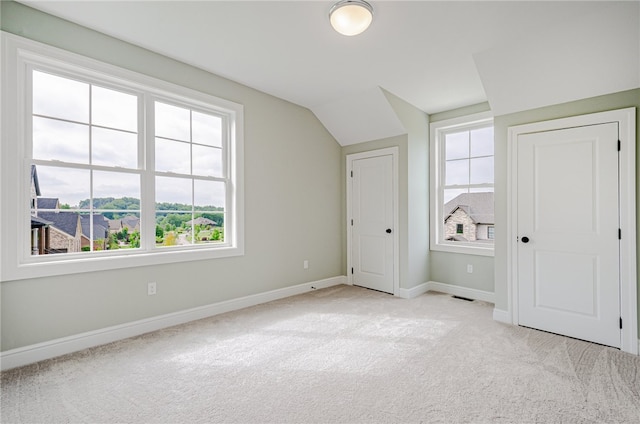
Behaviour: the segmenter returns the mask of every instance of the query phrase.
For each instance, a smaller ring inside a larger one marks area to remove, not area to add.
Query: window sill
[[[431,251],[436,251],[462,254],[483,256],[494,257],[495,250],[493,244],[489,247],[484,247],[464,245],[454,245],[441,243],[439,244],[432,244],[430,248]]]
[[[164,264],[214,259],[244,255],[244,249],[240,247],[218,247],[215,248],[179,251],[153,252],[141,252],[124,255],[95,257],[73,258],[49,262],[25,263],[14,266],[4,263],[2,269],[1,282],[7,281],[91,272],[104,271],[118,269],[160,265]]]

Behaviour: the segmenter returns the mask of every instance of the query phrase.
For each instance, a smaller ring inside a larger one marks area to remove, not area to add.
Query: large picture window
[[[494,231],[494,139],[492,119],[487,113],[473,116],[431,123],[431,250],[437,250],[485,255],[493,255]]]
[[[15,111],[3,116],[2,169],[3,205],[2,221],[2,248],[15,254],[3,255],[2,280],[121,267],[230,256],[242,254],[242,109],[240,105],[3,33],[4,62],[3,110]]]

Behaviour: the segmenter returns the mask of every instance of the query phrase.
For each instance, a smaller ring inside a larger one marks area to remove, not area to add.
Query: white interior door
[[[603,124],[519,135],[517,141],[517,218],[518,240],[517,254],[518,322],[522,325],[620,348],[620,263],[618,177],[618,123]]]
[[[394,242],[393,233],[394,229],[393,162],[392,154],[374,157],[352,160],[351,218],[352,222],[351,238],[352,284],[394,294]]]

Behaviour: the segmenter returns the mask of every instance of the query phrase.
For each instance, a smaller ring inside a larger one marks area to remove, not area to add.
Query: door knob
[[[524,243],[528,243],[530,239],[526,236],[525,236],[521,238],[521,241]]]
[[[390,229],[386,229],[386,233],[390,234],[391,232],[392,234],[392,230]]]

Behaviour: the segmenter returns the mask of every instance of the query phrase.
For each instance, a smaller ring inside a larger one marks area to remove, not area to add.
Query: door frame
[[[636,249],[636,155],[635,151],[636,139],[635,121],[636,109],[633,107],[624,109],[596,113],[509,127],[507,151],[508,162],[507,175],[507,276],[508,280],[507,289],[509,322],[518,326],[518,261],[517,248],[518,224],[517,220],[518,182],[518,137],[525,134],[616,122],[619,126],[619,137],[622,145],[619,158],[619,212],[622,235],[620,242],[620,309],[623,326],[621,333],[621,351],[638,355],[639,350],[638,327]]]
[[[351,154],[346,156],[346,171],[345,175],[346,187],[346,222],[345,220],[347,239],[347,267],[346,272],[348,285],[353,285],[353,275],[351,271],[352,265],[352,228],[351,224],[352,210],[352,178],[353,162],[356,160],[373,158],[383,156],[392,156],[392,180],[393,222],[393,233],[392,231],[394,252],[393,263],[393,295],[398,297],[399,289],[399,208],[398,162],[399,150],[397,146],[386,148]]]

